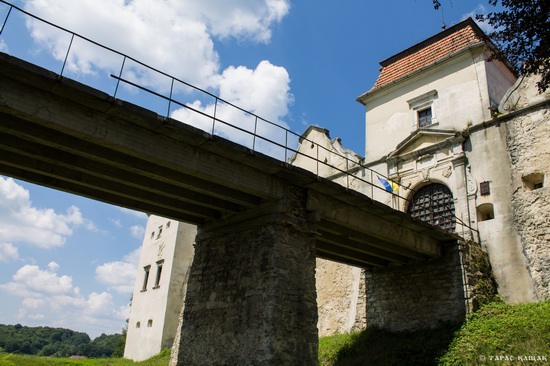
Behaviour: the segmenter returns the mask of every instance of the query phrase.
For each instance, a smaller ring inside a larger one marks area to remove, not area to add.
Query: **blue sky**
[[[340,137],[344,146],[362,154],[364,150],[364,108],[354,99],[372,87],[378,75],[379,62],[441,30],[442,13],[433,9],[431,0],[380,2],[359,1],[221,0],[34,0],[18,1],[12,0],[14,4],[50,21],[204,88],[239,106],[300,133],[312,124],[328,128],[332,137]],[[147,215],[5,177],[0,177],[0,324],[11,324],[59,326],[86,332],[94,337],[104,333],[120,332],[125,323]],[[67,35],[24,20],[17,14],[12,14],[0,38],[0,50],[59,72],[69,39]],[[108,77],[120,67],[120,60],[76,42],[66,67],[66,75],[112,92],[114,80]],[[486,1],[444,1],[443,6],[445,23],[450,26],[476,13],[486,12]],[[162,111],[167,107],[122,86],[119,96]],[[139,72],[129,66],[127,75],[154,88],[166,89],[166,82]],[[210,101],[182,92],[187,101],[206,111],[213,107]],[[171,116],[178,119],[189,118],[184,110],[172,109]],[[0,2],[0,22],[9,8]],[[239,141],[239,137],[227,132],[225,136]],[[199,127],[201,121],[190,121]]]

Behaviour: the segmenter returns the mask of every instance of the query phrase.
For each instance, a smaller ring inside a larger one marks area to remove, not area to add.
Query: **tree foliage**
[[[550,84],[550,1],[546,0],[488,0],[489,4],[495,7],[501,6],[503,10],[476,15],[476,20],[487,22],[494,30],[488,34],[490,38],[500,50],[499,54],[494,54],[493,59],[506,60],[522,75],[539,74],[541,78],[537,85],[540,93],[546,91]],[[432,0],[436,10],[441,6],[441,2],[437,0]]]
[[[78,355],[90,357],[111,357],[116,347],[121,343],[122,334],[107,335],[103,334],[92,341],[86,333],[78,332],[62,328],[40,327],[27,327],[19,324],[13,325],[4,325],[0,324],[0,346],[5,352],[44,356],[67,357],[73,355]]]

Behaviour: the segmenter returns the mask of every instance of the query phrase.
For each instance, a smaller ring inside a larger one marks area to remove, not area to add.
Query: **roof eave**
[[[415,76],[448,60],[456,57],[473,49],[485,46],[488,44],[484,41],[481,41],[463,48],[442,58],[420,68],[395,80],[376,88],[370,90],[357,97],[356,101],[366,106],[366,99],[383,91],[393,86],[411,78]]]

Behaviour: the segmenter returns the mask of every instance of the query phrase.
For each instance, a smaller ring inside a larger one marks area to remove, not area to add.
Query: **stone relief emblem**
[[[444,178],[449,178],[451,176],[452,172],[452,166],[448,166],[447,168],[442,171],[442,173],[441,173]]]
[[[472,166],[468,165],[466,170],[466,174],[467,188],[468,194],[475,194],[477,191],[477,182],[471,173],[471,167]]]
[[[161,257],[165,246],[165,243],[163,242],[161,242],[158,247],[157,256],[160,257]]]
[[[428,168],[429,169],[424,169],[421,171],[423,180],[426,181],[428,181],[430,178],[430,169]]]

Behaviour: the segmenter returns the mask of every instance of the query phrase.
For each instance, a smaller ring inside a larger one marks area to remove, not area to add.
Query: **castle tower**
[[[163,349],[171,348],[177,330],[179,313],[182,307],[188,274],[193,258],[196,226],[156,216],[150,215],[147,224],[141,251],[141,255],[132,300],[124,357],[137,361],[146,359],[158,353]]]

